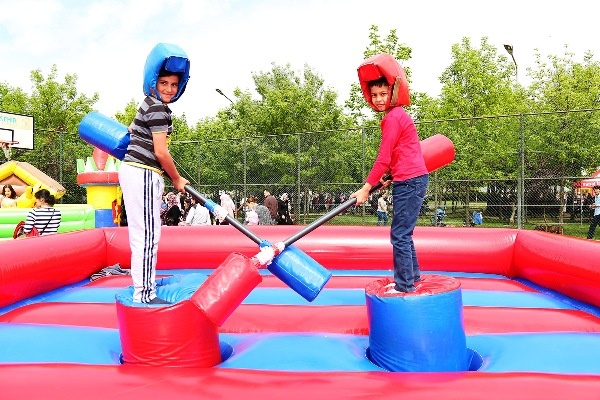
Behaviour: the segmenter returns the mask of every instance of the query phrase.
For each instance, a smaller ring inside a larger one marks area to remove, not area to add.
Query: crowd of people
[[[290,225],[295,223],[290,213],[291,208],[289,195],[283,192],[279,197],[275,197],[269,190],[264,190],[262,202],[257,196],[251,195],[246,198],[241,198],[237,204],[231,192],[223,191],[218,192],[219,205],[225,209],[230,217],[240,220],[245,225]],[[180,192],[165,192],[163,196],[160,213],[161,225],[172,226],[217,225],[228,225],[227,219],[220,221],[204,206],[191,196]],[[208,199],[214,197],[203,193],[203,197]]]

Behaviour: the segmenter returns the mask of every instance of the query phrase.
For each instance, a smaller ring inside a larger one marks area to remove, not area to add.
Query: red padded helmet
[[[410,106],[410,96],[407,78],[404,70],[396,60],[390,54],[382,53],[366,59],[358,68],[358,76],[362,91],[366,101],[373,109],[377,110],[373,104],[371,98],[371,94],[369,86],[369,82],[380,78],[385,77],[391,89],[392,94],[388,99],[386,106],[386,110],[394,106]]]

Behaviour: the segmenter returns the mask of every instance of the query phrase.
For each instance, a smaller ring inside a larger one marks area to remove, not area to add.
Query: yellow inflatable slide
[[[8,161],[0,166],[0,188],[8,183],[16,190],[18,197],[17,206],[21,208],[32,208],[35,202],[34,193],[41,189],[48,189],[53,196],[58,199],[64,195],[66,191],[62,185],[32,165],[26,162]]]

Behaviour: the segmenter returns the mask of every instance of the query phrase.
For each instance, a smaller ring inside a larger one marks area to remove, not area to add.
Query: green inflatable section
[[[58,232],[65,232],[95,228],[95,210],[92,205],[82,204],[57,204],[56,208],[60,210],[62,217]],[[12,238],[13,233],[16,226],[20,221],[24,221],[31,208],[0,208],[0,238]]]

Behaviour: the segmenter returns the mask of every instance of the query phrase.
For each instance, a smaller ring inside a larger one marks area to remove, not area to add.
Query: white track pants
[[[119,172],[119,179],[127,215],[130,249],[131,247],[131,273],[134,287],[133,302],[148,302],[156,297],[155,288],[157,253],[161,232],[160,208],[164,189],[164,178],[159,174],[151,170],[137,167],[122,163]]]

